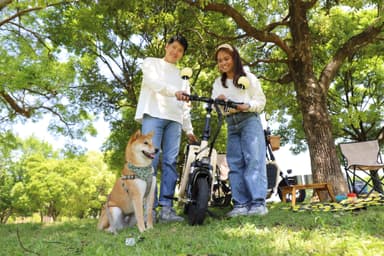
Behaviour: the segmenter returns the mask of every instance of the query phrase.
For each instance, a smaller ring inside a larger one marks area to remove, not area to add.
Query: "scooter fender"
[[[205,156],[207,156],[209,151],[208,146],[205,150],[201,151],[202,148],[205,148],[206,145],[192,145],[188,144],[185,148],[185,158],[182,173],[180,179],[179,194],[179,198],[184,199],[186,199],[186,190],[190,175],[193,171],[191,167],[191,165],[193,162],[198,160]],[[213,167],[212,171],[212,175],[214,175],[216,170],[217,154],[216,150],[214,149],[212,150],[211,159],[211,166]]]
[[[191,168],[192,172],[190,173],[189,178],[188,186],[187,191],[188,197],[191,197],[192,195],[192,189],[194,186],[197,179],[197,178],[202,177],[206,177],[208,182],[208,186],[210,187],[210,191],[212,191],[212,184],[213,186],[212,179],[213,181],[212,174],[212,169],[213,169],[211,165],[207,166],[209,165],[194,166],[194,164],[197,162],[193,162]]]

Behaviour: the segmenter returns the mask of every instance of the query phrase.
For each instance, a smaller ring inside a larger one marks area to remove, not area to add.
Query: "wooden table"
[[[283,202],[286,202],[286,195],[289,193],[293,194],[292,195],[292,200],[291,198],[292,207],[294,207],[296,203],[296,191],[298,190],[309,189],[313,189],[318,195],[320,199],[319,191],[327,191],[329,195],[333,202],[337,202],[336,201],[333,191],[331,187],[328,183],[314,183],[312,184],[298,185],[294,185],[286,186],[281,188]]]

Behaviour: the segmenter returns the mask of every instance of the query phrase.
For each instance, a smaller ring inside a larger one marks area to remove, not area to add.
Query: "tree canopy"
[[[33,136],[24,140],[18,139],[16,144],[2,148],[1,158],[8,164],[0,167],[0,223],[6,223],[9,217],[30,216],[34,213],[39,213],[42,221],[44,216],[50,216],[55,220],[59,217],[96,217],[99,213],[102,205],[117,175],[107,167],[101,152],[89,152],[85,155],[72,158],[61,158],[63,154],[54,150],[50,144],[40,141]]]

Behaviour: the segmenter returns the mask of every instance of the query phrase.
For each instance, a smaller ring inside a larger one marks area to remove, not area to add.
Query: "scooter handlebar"
[[[243,104],[242,102],[237,102],[230,100],[217,99],[213,99],[208,97],[204,97],[196,95],[191,95],[184,93],[183,94],[183,95],[188,97],[190,101],[197,101],[204,102],[210,104],[219,105],[236,109],[238,105]]]

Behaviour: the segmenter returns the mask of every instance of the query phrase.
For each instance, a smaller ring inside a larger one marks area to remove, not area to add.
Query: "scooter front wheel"
[[[188,215],[188,220],[190,225],[202,225],[204,221],[208,209],[209,193],[209,187],[208,182],[206,177],[202,176],[201,176],[196,179],[196,180],[192,190],[192,198],[193,198],[192,202],[188,205],[187,209]]]

